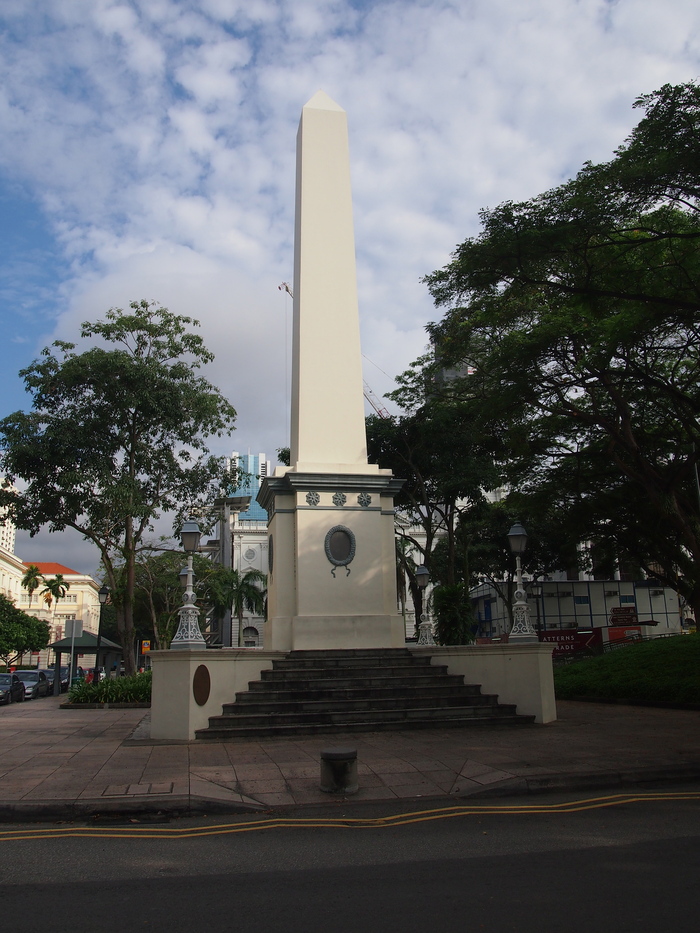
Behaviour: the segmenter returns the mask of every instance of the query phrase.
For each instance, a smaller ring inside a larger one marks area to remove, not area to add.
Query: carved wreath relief
[[[327,558],[333,566],[331,573],[334,578],[336,567],[345,567],[347,577],[350,573],[349,565],[355,557],[356,547],[356,541],[354,533],[347,527],[340,525],[336,525],[329,530],[326,535],[324,545]]]

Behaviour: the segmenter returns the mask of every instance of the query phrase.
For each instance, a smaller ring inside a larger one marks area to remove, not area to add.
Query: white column
[[[321,90],[303,108],[297,138],[297,180],[296,203],[293,368],[292,380],[291,468],[297,472],[367,470],[367,457],[361,359],[347,123],[346,112]]]

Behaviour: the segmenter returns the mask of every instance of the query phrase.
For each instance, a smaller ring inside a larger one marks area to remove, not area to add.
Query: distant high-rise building
[[[245,474],[240,483],[232,493],[232,495],[250,495],[251,501],[249,508],[237,516],[237,522],[243,524],[247,522],[267,522],[267,513],[256,500],[257,495],[260,488],[261,480],[271,472],[271,466],[270,461],[266,459],[265,453],[251,454],[244,454],[234,451],[231,457],[231,467],[237,466]]]
[[[0,510],[0,548],[10,553],[14,553],[16,529],[14,524],[7,516],[7,510]]]

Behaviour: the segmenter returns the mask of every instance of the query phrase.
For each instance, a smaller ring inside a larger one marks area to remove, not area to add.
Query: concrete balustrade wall
[[[534,715],[537,723],[544,723],[556,720],[556,707],[551,656],[553,646],[545,644],[511,645],[484,645],[433,647],[409,646],[413,654],[420,656],[431,656],[433,664],[447,664],[449,674],[463,675],[466,684],[481,684],[483,694],[497,694],[500,703],[516,705],[518,714]]]
[[[153,682],[151,721],[151,738],[158,740],[194,741],[196,730],[208,726],[209,716],[221,715],[223,704],[234,702],[236,693],[247,690],[249,682],[259,680],[263,670],[272,669],[273,661],[285,657],[283,652],[258,649],[193,650],[152,652]],[[410,646],[410,651],[419,656],[431,656],[434,665],[446,664],[450,674],[463,675],[466,684],[481,684],[483,694],[496,694],[500,702],[515,705],[518,713],[535,716],[536,723],[544,723],[556,720],[556,712],[550,644],[514,645],[424,647]]]
[[[234,702],[236,693],[247,690],[249,682],[259,680],[262,671],[272,668],[273,660],[284,657],[280,652],[257,649],[230,649],[206,650],[191,651],[158,651],[151,654],[153,681],[151,708],[151,739],[186,741],[195,739],[195,730],[209,726],[209,716],[221,715],[223,704]]]

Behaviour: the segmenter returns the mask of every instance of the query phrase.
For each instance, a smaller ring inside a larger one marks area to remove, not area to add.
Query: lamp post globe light
[[[195,604],[193,564],[193,555],[198,551],[201,534],[198,524],[191,519],[184,523],[181,532],[182,545],[187,557],[187,569],[179,575],[182,584],[184,578],[183,604],[179,611],[179,623],[177,631],[170,645],[171,649],[197,650],[207,648],[199,627],[199,612]]]
[[[100,670],[99,655],[101,644],[101,638],[102,618],[104,607],[110,595],[110,588],[104,583],[98,591],[98,597],[100,605],[96,646],[96,651],[93,672],[93,683],[98,683],[100,679]]]
[[[524,589],[522,578],[521,554],[525,551],[527,544],[527,532],[520,522],[516,522],[511,528],[508,534],[510,548],[516,559],[516,585],[515,598],[513,606],[513,622],[508,641],[517,644],[538,642],[538,637],[531,624],[530,617],[530,609],[527,602],[527,595]]]
[[[419,635],[417,645],[435,645],[431,623],[425,619],[425,615],[421,612],[419,627]],[[416,580],[419,587],[424,592],[428,585],[429,581],[429,571],[424,565],[420,565],[415,572]]]

